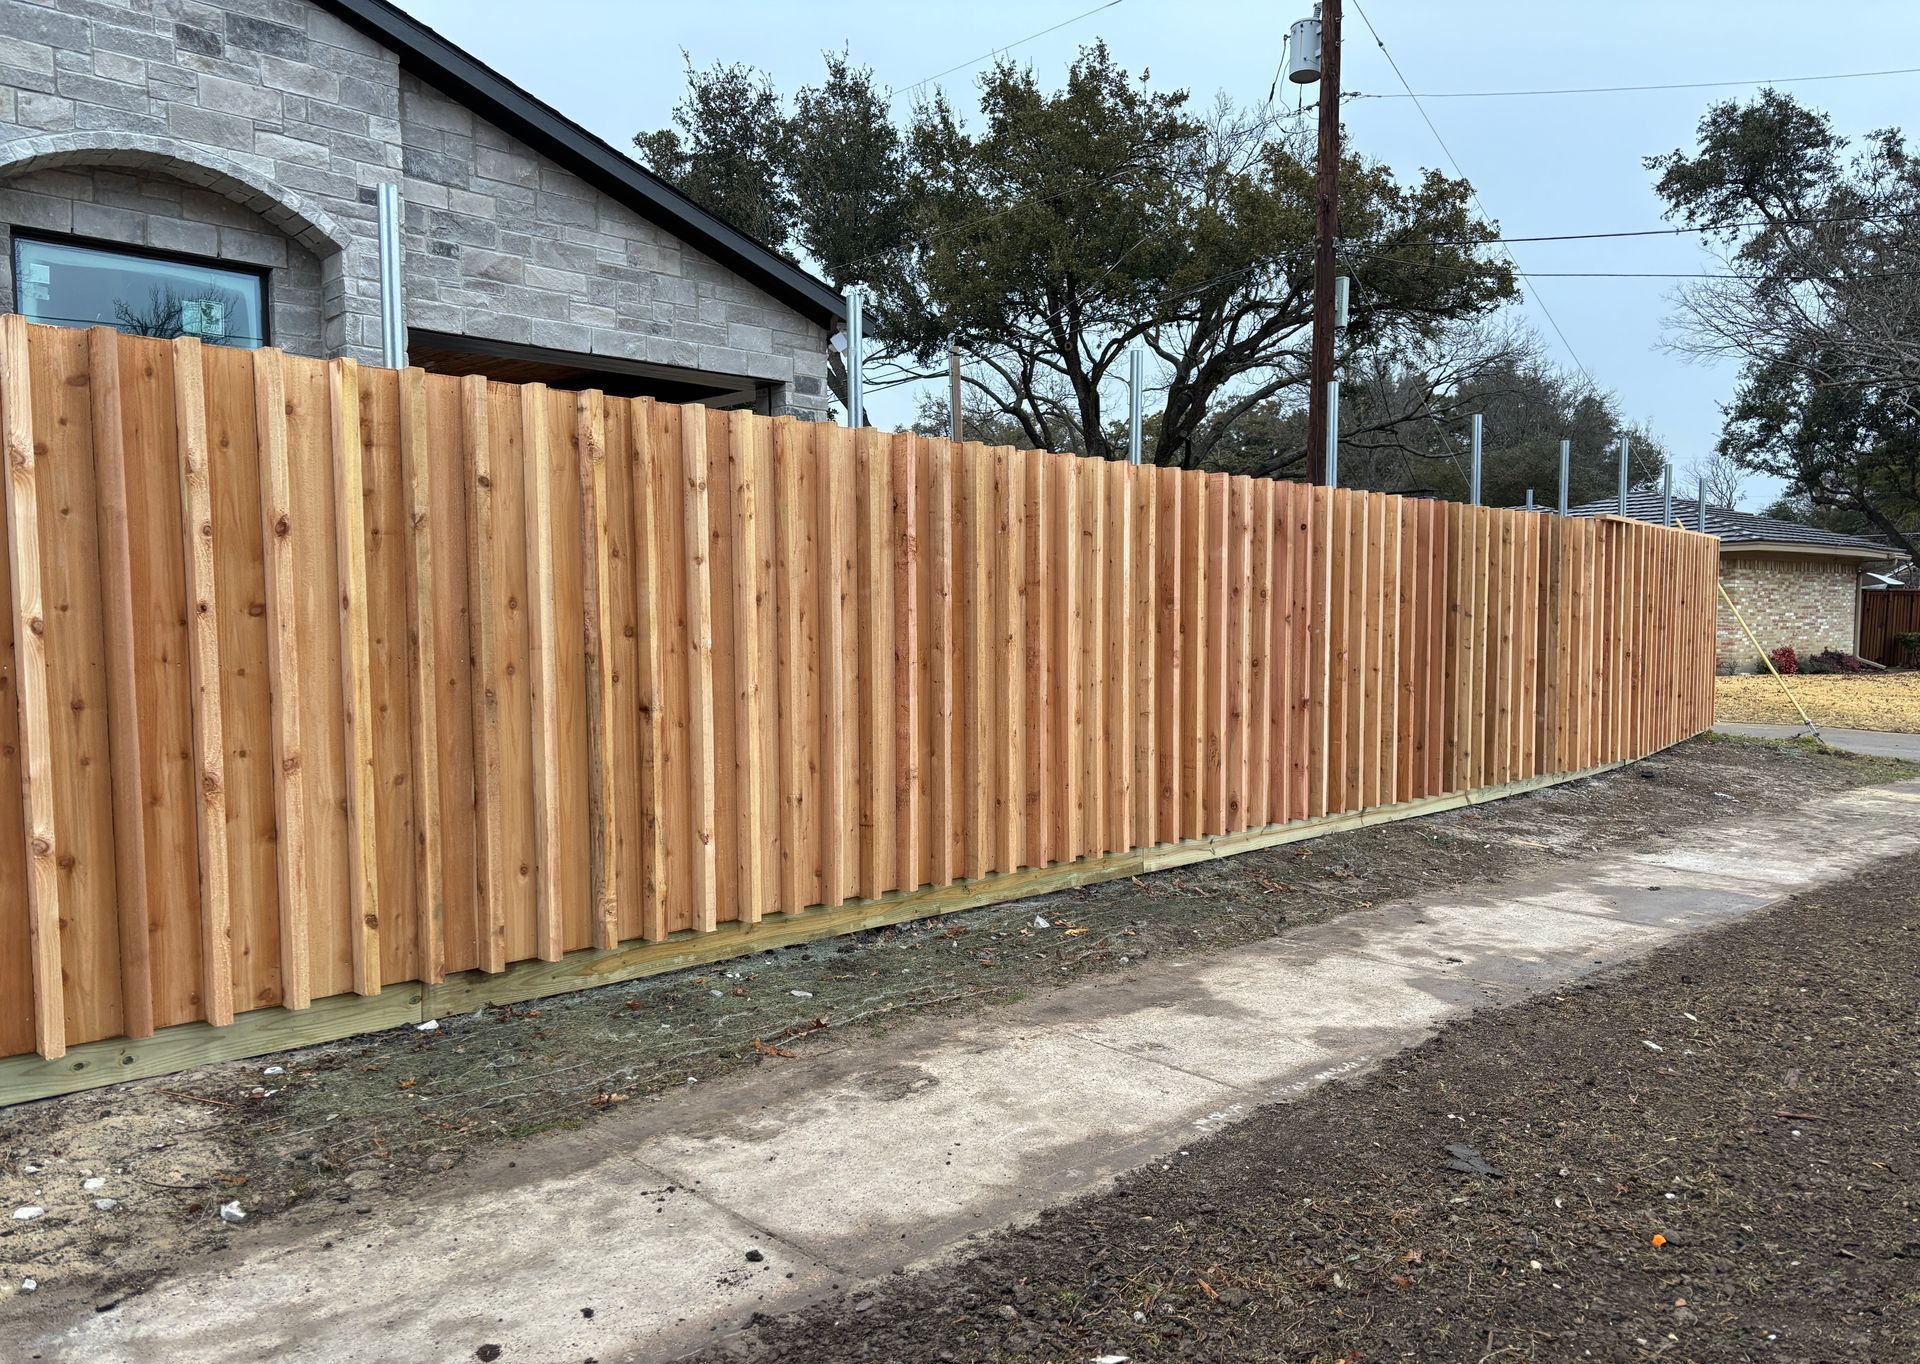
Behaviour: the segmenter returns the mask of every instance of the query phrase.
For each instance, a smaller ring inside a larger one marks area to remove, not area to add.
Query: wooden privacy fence
[[[1896,653],[1896,634],[1920,632],[1920,589],[1877,589],[1860,592],[1860,656],[1889,666],[1905,661],[1920,662],[1920,650],[1910,650],[1912,660],[1902,660]]]
[[[256,1011],[683,935],[988,877],[981,899],[1021,892],[1020,868],[1123,866],[1113,855],[1594,768],[1658,750],[1711,724],[1716,541],[1691,532],[1320,489],[459,378],[26,324],[4,318],[0,408],[7,453],[5,598],[0,790],[23,793],[0,844],[0,1056],[64,1047]]]

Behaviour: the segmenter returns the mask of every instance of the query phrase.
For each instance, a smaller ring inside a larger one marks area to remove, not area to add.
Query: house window
[[[252,348],[267,344],[264,274],[193,258],[15,234],[13,263],[17,310],[30,321],[70,327],[110,326],[128,334],[162,338],[193,335],[210,344]]]

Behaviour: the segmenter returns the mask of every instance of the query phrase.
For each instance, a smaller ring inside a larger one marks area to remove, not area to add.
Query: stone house
[[[381,186],[399,186],[397,271],[407,360],[427,369],[818,417],[827,412],[826,350],[845,308],[834,289],[700,208],[619,152],[383,0],[0,0],[0,309],[58,325],[114,325],[129,330],[381,363],[383,354]]]
[[[1704,529],[1720,539],[1720,581],[1751,629],[1768,650],[1787,644],[1803,657],[1830,649],[1853,653],[1859,649],[1860,594],[1864,576],[1871,569],[1888,567],[1897,557],[1885,544],[1784,520],[1708,506]],[[1757,672],[1759,658],[1724,601],[1718,604],[1716,656],[1720,671]],[[1660,494],[1641,491],[1629,495],[1628,514],[1637,519],[1659,522],[1664,512]],[[1701,530],[1699,501],[1675,497],[1672,504],[1675,523]],[[1584,516],[1618,514],[1617,498],[1572,508],[1570,514]]]

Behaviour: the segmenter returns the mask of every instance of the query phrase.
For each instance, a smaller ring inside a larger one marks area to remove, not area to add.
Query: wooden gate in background
[[[1878,589],[1861,591],[1860,656],[1890,666],[1897,662],[1895,636],[1899,634],[1920,632],[1920,589]],[[1908,663],[1920,662],[1920,650],[1913,650]]]

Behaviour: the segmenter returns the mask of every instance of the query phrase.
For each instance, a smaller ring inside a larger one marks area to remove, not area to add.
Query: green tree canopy
[[[1920,528],[1920,173],[1897,130],[1876,131],[1854,152],[1825,116],[1769,89],[1751,101],[1714,104],[1698,125],[1696,149],[1647,159],[1673,217],[1719,243],[1732,275],[1683,290],[1682,349],[1740,362],[1740,383],[1726,411],[1720,449],[1743,466],[1787,481],[1790,505],[1869,527],[1912,556]]]
[[[891,118],[891,96],[844,54],[829,56],[824,80],[797,93],[790,112],[762,73],[733,65],[694,70],[671,128],[635,139],[654,170],[717,212],[761,225],[769,245],[805,253],[833,282],[868,286],[871,386],[938,376],[950,344],[967,356],[968,409],[1008,424],[1028,446],[1114,454],[1113,418],[1125,410],[1124,354],[1135,343],[1147,349],[1158,414],[1148,459],[1198,468],[1244,416],[1285,394],[1297,400],[1308,373],[1314,149],[1308,131],[1272,105],[1241,109],[1223,99],[1197,113],[1186,91],[1157,91],[1098,43],[1081,50],[1058,90],[1044,87],[1031,69],[1003,61],[982,76],[971,122],[942,94],[915,106],[903,127]],[[1341,232],[1357,287],[1345,358],[1433,343],[1458,321],[1484,315],[1517,296],[1511,269],[1486,255],[1495,231],[1471,213],[1468,185],[1430,171],[1408,183],[1350,151],[1343,161]]]

